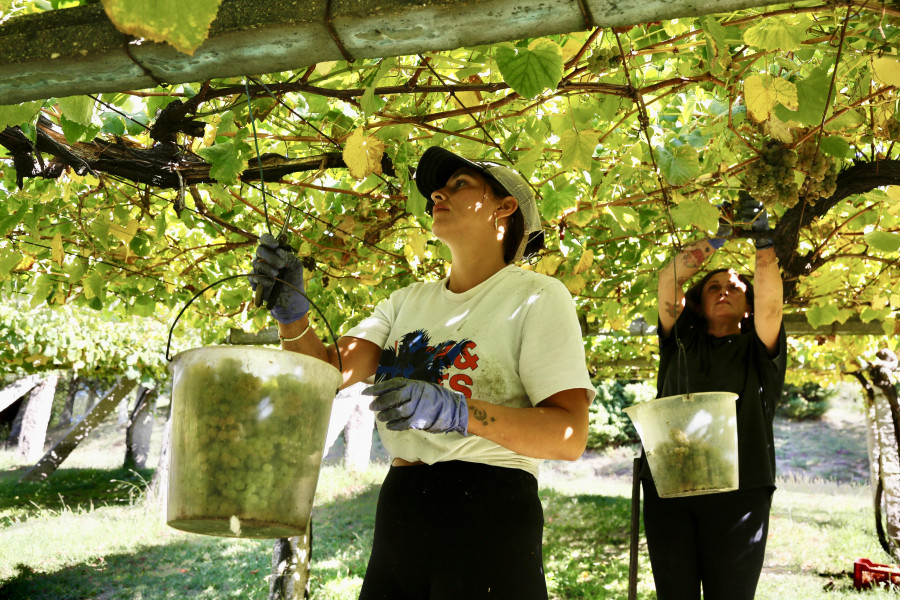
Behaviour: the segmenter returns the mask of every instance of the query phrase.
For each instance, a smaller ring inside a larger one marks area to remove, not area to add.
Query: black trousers
[[[759,488],[676,498],[660,498],[651,480],[644,479],[642,483],[644,492],[643,519],[658,600],[700,600],[702,587],[704,600],[753,600],[764,559],[773,488]]]
[[[391,467],[383,484],[377,506],[373,546],[359,600],[477,600],[481,599],[544,600],[548,598],[543,570],[542,547],[543,512],[537,492],[537,481],[532,475],[519,469],[495,467],[476,463],[455,461],[426,465]]]

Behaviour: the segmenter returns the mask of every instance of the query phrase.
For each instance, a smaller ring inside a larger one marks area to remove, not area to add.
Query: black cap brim
[[[432,213],[434,203],[431,193],[445,186],[450,177],[459,169],[465,167],[473,169],[488,178],[494,180],[481,166],[438,146],[431,146],[424,152],[418,164],[415,174],[415,179],[418,191],[427,199],[426,210],[428,214]]]

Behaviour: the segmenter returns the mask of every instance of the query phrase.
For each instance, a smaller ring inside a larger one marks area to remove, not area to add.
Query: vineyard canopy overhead
[[[754,8],[736,4],[707,15],[689,5],[683,16],[633,25],[595,27],[598,3],[540,3],[583,9],[568,30],[505,41],[479,38],[464,47],[378,56],[348,47],[305,68],[263,69],[169,84],[137,57],[142,45],[189,60],[190,56],[161,43],[118,44],[129,68],[144,64],[142,89],[80,88],[77,96],[45,97],[0,106],[0,272],[4,294],[31,298],[31,305],[82,305],[116,314],[169,317],[203,287],[247,271],[258,234],[280,227],[290,205],[293,242],[308,259],[309,290],[336,330],[358,320],[391,291],[414,280],[441,278],[448,253],[429,233],[430,219],[411,179],[418,157],[430,144],[512,165],[527,177],[539,195],[550,247],[533,269],[558,277],[573,293],[587,330],[609,334],[591,336],[591,361],[600,374],[623,375],[620,365],[644,363],[654,350],[653,337],[623,335],[638,317],[655,323],[655,273],[680,245],[710,233],[742,189],[765,201],[776,227],[776,250],[784,273],[788,310],[817,328],[852,321],[877,326],[888,338],[822,336],[791,340],[798,365],[812,369],[845,363],[886,344],[896,349],[896,318],[900,305],[900,94],[900,7],[896,3],[810,2]],[[207,289],[182,319],[183,326],[200,328],[208,341],[221,340],[227,327],[258,329],[267,323],[267,315],[248,309],[248,284],[238,277]],[[143,4],[104,0],[103,6],[120,28],[147,39],[182,34],[166,24],[188,21],[184,11],[219,10],[219,18],[246,1],[180,0],[134,29],[118,6]],[[0,1],[0,40],[24,24],[97,12],[101,8],[74,1]],[[740,227],[714,261],[752,272],[752,232]],[[507,2],[434,2],[435,6],[471,4],[488,23],[492,4],[508,10]],[[334,16],[363,10],[363,3],[334,1]],[[412,11],[413,3],[389,3]],[[0,70],[16,68],[4,58]]]

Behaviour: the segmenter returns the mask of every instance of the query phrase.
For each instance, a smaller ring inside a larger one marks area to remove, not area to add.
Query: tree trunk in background
[[[79,385],[80,380],[76,372],[72,371],[71,375],[68,381],[66,400],[59,418],[59,425],[70,425],[73,419],[75,398]]]
[[[16,454],[16,459],[21,462],[33,463],[39,460],[43,454],[43,448],[51,415],[54,396],[59,376],[58,372],[49,373],[31,390],[28,400],[24,407]]]
[[[38,463],[24,474],[19,481],[31,481],[42,480],[49,476],[69,455],[84,438],[115,409],[121,399],[127,395],[133,388],[135,384],[132,380],[120,379],[100,401],[43,456]]]
[[[898,359],[888,348],[876,352],[877,359],[869,364],[860,372],[853,373],[863,386],[867,399],[868,437],[870,449],[870,467],[872,475],[873,496],[876,519],[876,526],[883,549],[896,560],[900,560],[900,409],[893,374],[898,368]]]
[[[153,429],[155,412],[155,403],[158,393],[156,389],[149,390],[139,385],[136,392],[137,400],[131,414],[126,431],[126,451],[124,463],[124,469],[145,469],[150,447],[150,443]]]
[[[171,446],[172,414],[171,401],[168,410],[168,417],[164,426],[158,465],[148,487],[148,497],[151,498],[151,502],[156,504],[161,508],[165,509],[167,500],[169,467]]]
[[[31,375],[21,378],[0,390],[0,411],[4,410],[35,387],[41,380],[41,375]]]
[[[359,470],[365,469],[368,465],[372,439],[372,429],[374,425],[374,413],[368,409],[368,405],[371,401],[371,397],[363,396],[360,392],[368,385],[361,382],[340,390],[334,400],[324,447],[326,455],[328,450],[336,441],[343,430],[345,442],[344,454],[345,466],[352,469]]]
[[[348,421],[343,431],[345,444],[344,449],[344,463],[347,468],[357,471],[361,471],[367,468],[369,464],[375,420],[375,413],[368,408],[369,397],[360,395],[354,405]]]
[[[88,385],[88,391],[84,411],[85,415],[90,412],[93,408],[95,404],[97,397],[97,387],[98,383],[95,381],[91,381]]]
[[[282,538],[275,541],[273,552],[272,567],[272,573],[269,579],[269,591],[268,600],[302,600],[310,597],[308,588],[310,571],[311,541],[311,532],[312,526],[310,521],[307,527],[307,533],[301,537]]]
[[[117,425],[125,425],[129,422],[130,408],[131,404],[130,400],[127,396],[123,398],[117,408]],[[137,398],[136,405],[140,400],[140,398]]]

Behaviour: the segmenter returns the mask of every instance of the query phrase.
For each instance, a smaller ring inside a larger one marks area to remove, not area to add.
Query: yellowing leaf
[[[561,280],[572,295],[578,295],[583,291],[587,284],[586,280],[580,274],[574,274],[570,275],[562,276]]]
[[[16,271],[21,272],[30,270],[36,261],[36,257],[33,255],[25,253],[22,258],[18,265],[12,270]]]
[[[551,276],[555,274],[561,263],[565,260],[562,256],[554,254],[549,254],[542,257],[537,263],[534,270],[539,273]]]
[[[771,114],[769,119],[765,123],[764,128],[765,132],[771,137],[785,144],[793,143],[794,140],[791,128],[789,124],[779,119],[775,114]]]
[[[873,69],[876,79],[885,85],[891,85],[900,87],[900,60],[892,57],[884,57],[873,59]]]
[[[210,25],[215,18],[222,0],[102,0],[106,14],[120,32],[160,42],[167,42],[181,52],[192,54],[207,38]]]
[[[593,265],[594,255],[592,250],[588,249],[583,252],[577,264],[574,269],[574,273],[577,274],[587,271]]]
[[[51,244],[51,260],[60,266],[63,266],[64,260],[64,253],[63,249],[62,238],[59,232],[57,232],[52,239]]]
[[[769,118],[776,105],[780,104],[791,110],[796,110],[799,105],[796,85],[786,80],[768,75],[753,74],[744,81],[744,90],[745,100],[750,117],[757,122],[763,122]]]
[[[361,127],[355,130],[347,139],[343,151],[343,159],[353,177],[359,179],[363,179],[371,174],[381,174],[381,162],[384,151],[384,143],[375,136],[365,136]]]
[[[127,225],[123,226],[119,224],[112,224],[109,229],[110,233],[121,241],[126,245],[128,245],[138,230],[139,224],[138,220],[131,219]]]

